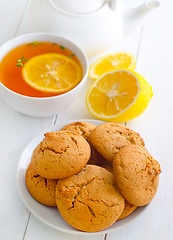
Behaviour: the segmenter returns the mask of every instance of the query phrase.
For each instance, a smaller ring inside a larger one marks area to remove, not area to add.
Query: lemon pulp
[[[123,52],[123,51],[121,52],[117,52],[108,54],[96,60],[90,67],[89,72],[89,76],[93,79],[97,79],[106,73],[117,69],[121,69],[125,68],[134,69],[135,67],[135,62],[136,64],[135,58],[133,55],[127,52]]]

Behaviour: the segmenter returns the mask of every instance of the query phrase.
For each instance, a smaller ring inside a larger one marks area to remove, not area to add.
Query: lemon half
[[[148,83],[141,75],[132,70],[123,69],[120,69],[107,73],[93,83],[93,84],[88,91],[86,97],[86,104],[88,109],[90,113],[96,117],[105,121],[124,122],[132,119],[138,116],[144,112],[148,105],[153,94],[151,86]]]
[[[117,69],[124,69],[122,68],[129,69],[134,69],[135,67],[136,62],[135,57],[131,54],[127,52],[121,51],[122,52],[117,52],[108,54],[96,60],[90,67],[89,72],[89,76],[93,79],[97,79],[106,73]]]

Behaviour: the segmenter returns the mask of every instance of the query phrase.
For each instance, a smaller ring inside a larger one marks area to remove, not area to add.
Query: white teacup
[[[0,62],[8,52],[20,45],[31,42],[36,41],[43,41],[55,43],[62,45],[67,48],[71,50],[78,58],[82,66],[83,70],[83,76],[81,81],[76,87],[69,91],[61,95],[50,97],[41,97],[43,98],[35,97],[30,97],[19,94],[9,89],[0,82],[0,92],[5,101],[13,108],[17,111],[30,116],[39,117],[43,117],[50,116],[56,114],[60,114],[68,107],[69,107],[72,102],[78,96],[84,85],[88,74],[89,63],[87,57],[81,48],[71,41],[57,35],[52,34],[48,33],[31,33],[22,35],[12,39],[7,42],[0,47]]]

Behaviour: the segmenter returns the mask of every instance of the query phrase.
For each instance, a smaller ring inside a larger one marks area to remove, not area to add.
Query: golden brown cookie
[[[50,206],[56,206],[55,194],[57,182],[59,180],[53,180],[44,178],[37,174],[30,163],[27,168],[25,176],[26,185],[30,193],[33,197],[35,199],[39,202],[45,205]]]
[[[138,206],[142,206],[148,204],[153,198],[156,194],[159,182],[159,175],[161,171],[159,163],[143,148],[136,145],[130,145],[120,149],[116,155],[113,161],[113,170],[116,184],[120,192],[128,202],[134,205]]]
[[[91,132],[96,126],[88,122],[74,122],[72,123],[71,123],[67,125],[66,125],[60,130],[67,130],[74,131],[81,135],[82,136],[89,142],[90,142],[90,134]]]
[[[113,175],[105,169],[95,165],[87,165],[81,172],[75,175],[65,179],[59,180],[57,186],[56,190],[56,194],[57,206],[59,211],[62,216],[68,223],[74,227],[79,230],[90,232],[96,232],[105,229],[114,223],[118,219],[124,208],[124,199],[119,192],[115,184]]]
[[[121,220],[125,218],[131,214],[131,213],[138,207],[131,204],[125,200],[125,205],[124,209],[122,213],[118,219],[119,220]]]
[[[125,200],[125,206],[123,211],[118,219],[118,220],[122,220],[123,219],[130,215],[137,207],[138,206],[135,206],[129,203]],[[101,167],[102,167],[106,169],[110,172],[113,173],[113,169],[112,164],[107,163],[107,164],[102,165]]]
[[[144,142],[142,138],[141,138],[139,134],[125,126],[115,123],[105,123],[100,125],[93,129],[90,136],[91,140],[92,143],[99,153],[106,159],[110,162],[112,162],[115,156],[115,155],[122,147],[133,144],[135,145],[144,146]]]
[[[90,158],[88,162],[88,164],[91,164],[100,166],[105,163],[105,159],[99,154],[92,144],[90,138],[90,134],[91,132],[96,126],[88,122],[73,122],[63,127],[61,130],[69,130],[74,131],[78,133],[85,138],[88,142],[91,148],[91,154]]]
[[[91,153],[90,147],[87,141],[81,136],[77,133],[70,131],[59,131],[57,132],[50,132],[45,134],[45,138],[43,140],[35,149],[33,153],[31,161],[34,168],[37,173],[42,176],[48,179],[58,179],[65,178],[77,173],[82,170],[87,163],[90,157],[90,151]]]

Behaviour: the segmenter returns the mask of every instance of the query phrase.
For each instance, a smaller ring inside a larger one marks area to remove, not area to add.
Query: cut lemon
[[[97,79],[107,72],[113,71],[117,69],[124,69],[122,68],[129,69],[134,69],[136,64],[135,57],[131,54],[127,52],[118,52],[114,53],[108,54],[96,60],[90,67],[89,72],[89,76],[93,79]]]
[[[22,70],[22,75],[26,83],[27,83],[32,87],[40,91],[57,93],[58,94],[66,92],[70,90],[76,86],[81,80],[82,76],[82,72],[80,66],[76,62],[69,58],[63,55],[54,53],[47,53],[49,54],[44,54],[33,57],[25,63],[25,64]]]
[[[86,97],[86,102],[89,112],[96,117],[103,120],[107,121],[120,122],[124,122],[132,119],[142,114],[147,107],[153,94],[151,86],[148,83],[141,75],[132,70],[123,69],[119,69],[108,73],[104,75],[93,83],[93,84],[88,91]]]

